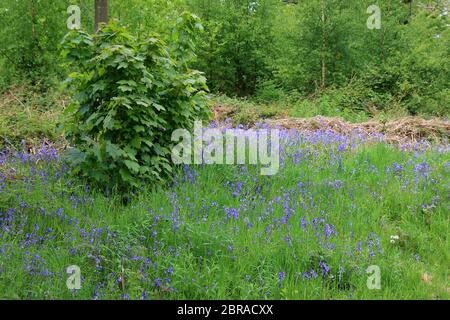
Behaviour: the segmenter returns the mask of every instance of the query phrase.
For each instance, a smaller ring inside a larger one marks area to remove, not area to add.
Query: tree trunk
[[[31,3],[31,21],[32,43],[31,52],[32,50],[32,56],[34,57],[38,56],[39,45],[39,40],[36,28],[37,22],[37,5],[36,0],[32,0]],[[30,64],[33,64],[34,60],[30,60]]]
[[[31,14],[32,32],[32,37],[33,43],[34,45],[37,41],[36,29],[37,17],[36,1],[34,0],[32,0],[31,3]]]
[[[325,88],[326,76],[326,64],[325,59],[326,43],[325,14],[325,5],[324,0],[322,0],[321,3],[321,12],[322,32],[322,42],[321,63],[321,82],[320,86],[322,90]]]
[[[100,24],[104,23],[107,24],[108,22],[108,0],[95,0],[95,29],[96,33],[99,30]]]

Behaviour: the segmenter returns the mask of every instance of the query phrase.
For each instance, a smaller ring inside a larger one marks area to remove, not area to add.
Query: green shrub
[[[284,100],[287,98],[285,92],[272,80],[266,80],[268,81],[260,82],[257,86],[257,87],[255,95],[255,101],[265,103],[273,102],[277,101]]]
[[[196,16],[184,13],[177,22],[172,37],[179,42],[170,46],[166,45],[156,34],[144,40],[138,39],[114,22],[103,28],[94,36],[81,31],[74,31],[68,34],[63,41],[64,55],[74,65],[78,65],[80,70],[71,74],[67,82],[75,97],[75,101],[67,111],[71,118],[64,125],[67,137],[76,147],[68,152],[67,157],[76,167],[77,172],[103,186],[117,186],[121,191],[137,186],[140,180],[146,180],[152,182],[162,180],[171,170],[170,160],[171,134],[176,128],[190,128],[195,118],[205,117],[208,113],[205,101],[207,89],[205,77],[199,72],[188,68],[190,61],[173,59],[184,57],[194,58],[192,42],[188,39],[201,27],[199,20]],[[172,56],[169,47],[176,50]]]

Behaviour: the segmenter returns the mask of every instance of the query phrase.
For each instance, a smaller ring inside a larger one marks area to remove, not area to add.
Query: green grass
[[[29,299],[48,299],[63,298],[90,299],[97,295],[101,299],[140,298],[144,291],[149,299],[449,299],[449,272],[450,154],[430,150],[418,153],[403,152],[383,144],[360,144],[352,150],[337,152],[337,143],[328,144],[304,142],[289,150],[301,155],[287,159],[277,176],[261,177],[257,168],[249,166],[210,166],[191,168],[185,173],[181,168],[174,183],[163,186],[144,186],[133,195],[128,205],[122,204],[120,195],[107,195],[95,190],[88,190],[83,182],[61,171],[61,161],[32,161],[24,164],[19,160],[9,159],[1,167],[4,188],[0,193],[0,228],[0,298]],[[79,265],[83,277],[82,288],[74,293],[66,288],[66,270],[69,265]],[[378,265],[381,269],[381,290],[369,290],[366,284],[368,276],[364,270],[371,265]],[[429,167],[424,175],[414,172],[413,167],[426,162]],[[319,274],[316,279],[305,279],[303,273],[313,269]],[[226,208],[239,209],[239,217],[228,218]],[[337,231],[327,239],[323,230],[326,224]],[[15,208],[12,221],[5,223],[6,210]],[[331,268],[325,276],[321,274],[320,261]],[[316,219],[320,237],[318,241],[313,225]],[[432,281],[420,280],[425,273],[432,276]],[[392,235],[399,235],[399,241],[390,242]],[[238,182],[242,183],[241,190],[234,195]],[[79,219],[78,227],[67,219]],[[302,225],[302,218],[307,223],[306,231]],[[281,271],[286,277],[280,280]]]
[[[218,95],[212,101],[212,105],[232,106],[233,112],[230,117],[235,124],[253,124],[268,118],[309,118],[317,116],[332,117],[339,117],[351,122],[361,122],[366,121],[372,118],[379,119],[394,119],[406,115],[403,113],[380,113],[372,117],[364,112],[357,112],[345,109],[340,109],[334,106],[332,102],[327,100],[326,97],[319,100],[311,99],[303,99],[297,96],[283,98],[283,100],[268,102],[253,101],[250,99],[244,99],[234,98]]]

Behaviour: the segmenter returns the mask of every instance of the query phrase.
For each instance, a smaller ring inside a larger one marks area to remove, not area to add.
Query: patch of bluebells
[[[156,291],[161,294],[178,290],[173,280],[180,268],[160,261],[175,261],[180,255],[192,249],[189,228],[185,228],[187,222],[207,226],[213,240],[219,239],[214,233],[225,232],[229,238],[217,250],[212,246],[199,256],[202,262],[222,255],[234,261],[238,253],[251,251],[251,245],[243,249],[235,238],[243,234],[253,241],[271,243],[278,241],[286,252],[292,253],[289,259],[295,259],[296,252],[307,252],[308,247],[313,247],[328,256],[335,256],[336,248],[348,250],[348,260],[364,266],[378,255],[383,254],[379,236],[372,232],[366,237],[355,235],[352,230],[338,229],[335,224],[336,214],[328,203],[318,197],[314,187],[324,187],[333,192],[346,192],[351,197],[350,184],[341,178],[333,177],[315,184],[301,176],[288,178],[296,179],[290,188],[281,188],[274,194],[264,194],[264,188],[270,185],[272,178],[256,176],[251,166],[240,165],[237,177],[223,185],[231,201],[224,204],[202,199],[201,206],[197,206],[198,198],[183,197],[175,190],[183,184],[196,185],[203,166],[184,165],[175,177],[173,186],[168,197],[170,205],[168,209],[158,208],[149,208],[145,226],[128,234],[115,233],[100,219],[94,223],[72,216],[62,208],[51,209],[40,204],[19,202],[19,206],[0,210],[0,238],[11,236],[18,239],[18,249],[24,254],[23,269],[29,276],[42,277],[52,277],[61,271],[50,270],[45,259],[39,254],[39,250],[56,242],[67,244],[66,251],[75,258],[88,260],[98,281],[92,293],[92,299],[102,298],[109,289],[107,283],[113,282],[117,290],[129,281],[120,271],[110,272],[111,264],[107,261],[119,261],[139,273],[140,285],[144,288],[136,297],[127,292],[115,293],[123,299],[139,298],[145,300]],[[284,175],[282,167],[291,164],[314,163],[319,156],[325,155],[331,168],[356,174],[360,169],[380,177],[384,170],[367,161],[359,168],[344,168],[343,157],[365,143],[383,142],[383,135],[368,135],[362,132],[355,131],[348,135],[341,135],[330,130],[321,130],[305,132],[293,130],[282,130],[280,134],[281,142],[280,176]],[[32,150],[13,153],[0,153],[0,165],[6,165],[10,162],[29,165],[29,174],[24,176],[21,183],[27,184],[27,193],[36,186],[37,179],[44,185],[63,180],[69,168],[61,161],[59,153],[49,145],[44,144]],[[411,173],[417,179],[416,183],[429,179],[433,172],[431,165],[418,157],[404,163],[393,163],[385,169],[386,179],[393,177],[406,180]],[[300,265],[300,274],[305,280],[312,281],[319,278],[327,278],[334,274],[341,274],[348,269],[331,259],[320,259],[313,265]],[[60,193],[75,212],[92,208],[93,202],[87,185],[81,193]],[[450,147],[437,147],[426,143],[400,146],[404,150],[413,150],[418,154],[427,150],[440,148],[438,152],[450,152]],[[0,194],[11,185],[6,174],[0,173]],[[280,289],[291,271],[285,270],[275,274]],[[40,224],[26,218],[29,211],[48,221],[47,225]],[[47,163],[57,168],[56,173],[41,165]],[[244,281],[250,282],[257,278],[247,274]],[[6,253],[6,248],[4,244],[0,248],[0,257]],[[132,250],[137,247],[146,249],[137,254]],[[250,181],[257,186],[250,193]],[[118,249],[126,247],[125,253],[119,254]],[[450,171],[450,161],[443,168]],[[166,239],[169,233],[173,238],[171,242]],[[314,171],[323,169],[310,166]],[[179,239],[187,239],[185,243],[180,243]],[[432,205],[437,205],[438,199]]]
[[[226,208],[224,209],[228,219],[238,219],[239,217],[239,210],[235,208]]]

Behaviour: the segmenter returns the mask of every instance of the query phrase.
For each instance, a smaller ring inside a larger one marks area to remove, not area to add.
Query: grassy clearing
[[[133,196],[129,205],[122,205],[120,196],[103,194],[86,186],[83,182],[72,177],[54,149],[43,147],[33,155],[24,153],[1,157],[0,210],[0,298],[153,299],[388,299],[449,299],[449,230],[450,154],[447,148],[429,147],[414,152],[400,151],[381,143],[370,143],[358,136],[348,137],[319,131],[306,134],[285,133],[281,172],[272,177],[261,177],[256,166],[195,166],[180,168],[173,182],[165,186],[144,186]],[[79,265],[82,273],[82,289],[77,291],[67,290],[65,269],[70,265]],[[368,276],[364,270],[372,264],[381,267],[381,290],[369,290],[366,285]]]

